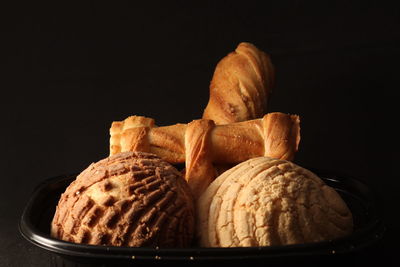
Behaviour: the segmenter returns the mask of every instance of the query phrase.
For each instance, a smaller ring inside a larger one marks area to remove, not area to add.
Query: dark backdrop
[[[152,1],[147,4],[137,3],[127,6],[114,4],[70,5],[58,5],[6,6],[1,9],[2,44],[1,63],[2,67],[1,90],[1,139],[0,236],[0,266],[47,266],[50,255],[19,237],[17,222],[33,188],[47,177],[81,171],[91,163],[108,156],[108,130],[112,121],[121,120],[132,114],[153,117],[158,125],[167,125],[199,118],[208,100],[208,88],[216,63],[243,41],[251,42],[270,54],[276,69],[277,80],[268,110],[299,114],[302,120],[302,139],[296,162],[304,166],[342,172],[367,182],[382,198],[382,208],[388,230],[383,242],[365,255],[367,261],[395,260],[398,221],[393,214],[397,209],[399,178],[395,170],[398,140],[397,91],[399,87],[399,8],[381,3],[365,1],[308,2],[304,1],[233,2],[229,1],[207,2],[172,1],[156,2]]]

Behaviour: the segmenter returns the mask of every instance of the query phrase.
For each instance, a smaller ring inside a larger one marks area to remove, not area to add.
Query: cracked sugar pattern
[[[53,237],[72,242],[99,245],[133,246],[185,247],[190,245],[194,232],[194,209],[189,189],[181,174],[171,165],[147,153],[126,152],[108,158],[91,165],[76,178],[61,196],[52,224],[51,233]]]
[[[202,246],[223,247],[237,247],[282,245],[315,242],[334,239],[347,235],[352,232],[353,224],[351,212],[336,191],[328,186],[319,178],[315,174],[288,161],[274,159],[266,157],[261,157],[249,160],[240,164],[218,177],[209,187],[197,203],[198,210],[197,233]]]

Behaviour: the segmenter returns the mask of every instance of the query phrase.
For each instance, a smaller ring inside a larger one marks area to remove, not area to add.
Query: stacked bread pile
[[[51,227],[51,236],[72,242],[103,245],[126,246],[184,247],[193,245],[226,247],[280,245],[313,242],[338,238],[352,232],[352,216],[345,203],[336,191],[326,185],[313,173],[292,163],[300,141],[300,116],[277,112],[264,114],[274,80],[274,70],[268,55],[249,43],[242,43],[218,63],[210,87],[210,98],[202,118],[189,123],[157,127],[153,119],[140,116],[131,116],[123,121],[113,122],[110,129],[110,156],[90,166],[80,174],[61,196]],[[185,170],[178,170],[173,166],[178,163],[185,163]]]

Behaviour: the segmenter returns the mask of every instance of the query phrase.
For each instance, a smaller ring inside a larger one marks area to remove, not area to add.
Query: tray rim
[[[101,246],[71,243],[53,238],[37,229],[30,221],[28,217],[32,211],[32,207],[39,194],[46,188],[57,183],[67,180],[73,180],[77,174],[66,174],[48,178],[44,180],[36,186],[31,195],[28,202],[23,211],[18,224],[19,232],[27,241],[40,248],[57,254],[61,256],[72,257],[104,259],[145,259],[158,260],[162,259],[175,260],[210,260],[277,258],[281,257],[334,255],[345,254],[355,252],[372,245],[382,238],[386,230],[386,228],[381,218],[380,210],[376,208],[379,198],[375,192],[371,190],[364,181],[337,173],[324,170],[311,170],[315,173],[325,182],[332,183],[343,183],[343,181],[349,181],[362,187],[369,193],[375,202],[370,203],[373,207],[376,214],[375,218],[367,223],[362,229],[358,229],[348,236],[337,239],[313,243],[298,244],[281,246],[245,247],[223,248],[198,247],[180,248],[165,248],[131,247]]]

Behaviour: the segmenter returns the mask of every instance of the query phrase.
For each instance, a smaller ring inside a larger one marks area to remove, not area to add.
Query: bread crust
[[[285,245],[325,241],[342,237],[351,233],[353,229],[353,219],[350,211],[346,204],[335,190],[327,185],[313,173],[291,162],[267,157],[258,157],[243,162],[228,170],[213,181],[197,201],[196,207],[197,217],[197,234],[200,245],[204,247],[236,247]]]
[[[235,51],[230,53],[217,64],[210,86],[210,94],[209,101],[203,113],[203,118],[213,120],[217,124],[224,124],[249,120],[262,117],[266,112],[266,107],[268,99],[273,87],[275,78],[275,71],[268,54],[260,50],[251,43],[243,42],[237,46]]]
[[[66,241],[96,245],[127,246],[140,247],[144,246],[155,247],[190,247],[194,234],[194,204],[190,189],[178,170],[155,155],[141,152],[123,152],[92,164],[86,169],[72,182],[61,196],[51,225],[51,236]]]
[[[300,116],[286,114],[278,112],[273,112],[265,115],[262,119],[258,119],[223,125],[215,125],[213,121],[205,119],[196,120],[188,124],[178,124],[160,127],[151,127],[154,123],[153,119],[135,116],[128,117],[125,121],[113,123],[110,130],[110,155],[126,151],[140,151],[153,153],[173,164],[186,162],[187,172],[185,177],[191,187],[197,189],[193,192],[196,198],[205,189],[215,176],[214,164],[235,164],[257,156],[267,156],[281,159],[292,160],[300,142]],[[200,176],[203,181],[200,183]]]

